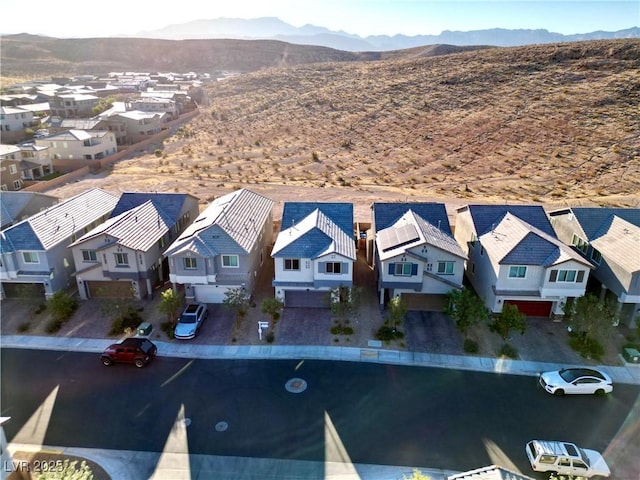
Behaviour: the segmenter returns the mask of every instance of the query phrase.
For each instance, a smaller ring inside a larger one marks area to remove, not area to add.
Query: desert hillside
[[[216,83],[208,89],[208,105],[201,106],[201,115],[163,143],[114,166],[113,170],[51,192],[65,197],[91,185],[119,191],[132,190],[187,191],[199,196],[205,204],[213,197],[244,186],[278,200],[335,200],[354,201],[359,220],[366,220],[372,201],[443,201],[452,206],[473,202],[541,203],[549,206],[578,205],[640,206],[640,40],[586,42],[511,48],[496,48],[437,56],[422,56],[420,48],[401,58],[362,62],[334,62],[268,69]]]

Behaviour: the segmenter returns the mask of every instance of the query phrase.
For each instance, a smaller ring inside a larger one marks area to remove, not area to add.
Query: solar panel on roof
[[[420,238],[418,234],[417,230],[413,224],[408,224],[398,227],[391,227],[379,232],[379,242],[383,252],[414,242]]]

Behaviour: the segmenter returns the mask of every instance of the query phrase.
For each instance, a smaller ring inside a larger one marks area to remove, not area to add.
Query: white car
[[[187,305],[187,306],[180,317],[174,330],[174,337],[177,339],[192,339],[198,334],[203,322],[208,316],[208,309],[206,304],[198,303],[192,303]]]
[[[596,476],[610,477],[610,470],[601,454],[597,451],[581,448],[571,442],[555,441],[532,440],[526,444],[526,453],[533,470],[539,472],[553,472],[571,477],[583,477],[588,478]]]
[[[613,386],[611,378],[604,372],[591,368],[567,368],[557,371],[543,372],[539,377],[539,383],[547,392],[555,395],[574,394],[602,394],[612,392]]]

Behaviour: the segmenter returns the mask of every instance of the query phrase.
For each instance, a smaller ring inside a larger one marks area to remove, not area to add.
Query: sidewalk
[[[301,480],[314,479],[347,480],[366,479],[377,480],[399,479],[412,476],[413,466],[356,465],[346,462],[312,462],[251,458],[193,455],[177,452],[139,452],[44,446],[38,448],[92,460],[104,468],[112,480],[163,479],[191,479],[232,478],[236,480],[271,479]],[[400,351],[369,347],[365,348],[336,346],[222,345],[209,345],[156,341],[159,356],[211,359],[314,359],[341,361],[354,361],[425,367],[450,368],[498,373],[536,376],[541,371],[557,369],[566,366],[552,363],[511,360],[495,358]],[[1,336],[1,348],[21,348],[55,350],[69,350],[99,354],[115,340],[21,335]],[[615,382],[640,385],[640,366],[603,366]],[[419,468],[421,472],[434,480],[444,480],[455,472]],[[9,452],[32,451],[35,447],[27,445],[9,444]]]

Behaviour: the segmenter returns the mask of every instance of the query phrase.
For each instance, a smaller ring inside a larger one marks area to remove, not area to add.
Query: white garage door
[[[203,303],[222,303],[225,298],[225,293],[228,289],[228,287],[215,286],[209,285],[194,285],[194,289],[195,301]]]

